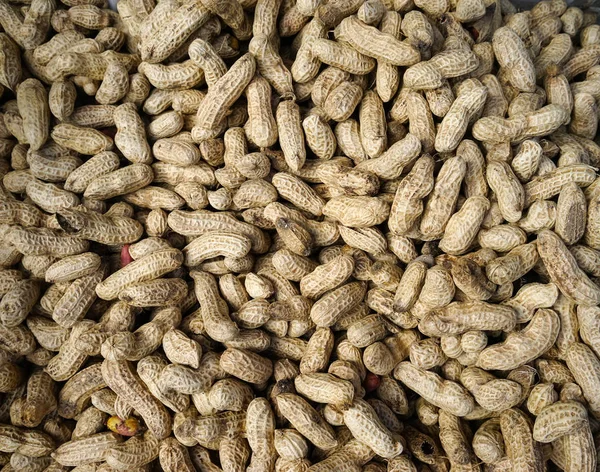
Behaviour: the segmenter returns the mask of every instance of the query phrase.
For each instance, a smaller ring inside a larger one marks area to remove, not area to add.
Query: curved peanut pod
[[[303,30],[295,60],[291,67],[291,73],[295,82],[305,84],[311,81],[318,75],[321,64],[320,60],[313,55],[311,51],[311,43],[313,39],[326,37],[327,29],[322,21],[318,18],[313,18]]]
[[[196,271],[192,271],[189,275],[193,278],[195,285],[195,292],[198,300],[202,300],[201,307],[202,318],[204,322],[204,327],[211,338],[220,342],[226,342],[235,338],[239,332],[237,325],[233,322],[229,316],[229,310],[227,304],[221,297],[213,275],[206,272]]]
[[[292,171],[297,171],[304,166],[306,159],[306,151],[304,141],[304,134],[300,119],[300,112],[299,107],[294,101],[288,100],[284,100],[278,104],[276,112],[276,119],[280,143],[286,162]]]
[[[195,239],[182,250],[185,257],[185,264],[190,267],[200,265],[204,260],[220,256],[236,258],[240,258],[246,256],[249,252],[251,248],[251,242],[249,238],[241,234],[222,232],[213,232],[202,235]]]
[[[514,381],[506,379],[497,379],[487,372],[475,367],[468,367],[462,371],[460,380],[464,384],[474,396],[478,404],[485,409],[491,411],[502,411],[512,407],[520,403],[522,398],[523,390],[520,384]]]
[[[0,302],[0,322],[9,328],[13,328],[19,325],[27,316],[37,301],[40,294],[40,287],[39,283],[31,279],[16,281],[6,294],[5,294]]]
[[[364,92],[360,105],[359,114],[361,143],[367,155],[373,158],[379,157],[387,147],[387,125],[382,100],[376,92],[368,90]]]
[[[421,142],[415,135],[408,133],[404,138],[391,145],[383,154],[376,158],[365,160],[357,163],[357,168],[372,172],[382,179],[391,180],[396,179],[401,175],[403,168],[409,164],[418,157],[421,150]]]
[[[261,76],[255,76],[247,87],[245,92],[248,103],[248,120],[244,129],[249,140],[260,147],[270,147],[277,141],[278,137],[277,125],[273,113],[271,106],[271,98],[272,90],[268,81]]]
[[[299,295],[297,288],[290,281],[286,279],[274,269],[261,269],[257,274],[269,281],[274,288],[277,301],[283,301]],[[299,306],[305,305],[303,303]]]
[[[584,396],[587,401],[590,412],[597,418],[600,414],[600,397],[598,394],[600,386],[600,362],[592,350],[586,344],[576,342],[571,344],[567,351],[566,358],[567,365],[578,385],[580,386]]]
[[[105,105],[113,104],[125,97],[129,89],[129,76],[127,68],[122,64],[116,61],[111,61],[107,67],[104,79],[96,93],[95,98],[98,103]]]
[[[369,446],[374,452],[383,457],[390,459],[400,454],[403,449],[402,444],[394,438],[392,434],[384,424],[380,420],[372,406],[362,399],[356,399],[351,406],[344,410],[343,415],[345,424],[352,433],[355,438]]]
[[[592,472],[596,470],[597,464],[597,455],[593,436],[589,426],[585,425],[576,432],[562,436],[552,443],[552,453],[551,460],[561,468],[566,471]]]
[[[255,57],[258,71],[270,84],[281,97],[282,99],[286,100],[295,98],[294,92],[292,75],[279,53],[278,43],[271,37],[262,35],[253,37],[248,46],[249,50]]]
[[[50,112],[48,104],[48,95],[42,83],[36,79],[27,79],[20,84],[17,93],[17,101],[20,113],[23,119],[23,129],[31,150],[35,151],[41,148],[48,139],[50,132]]]
[[[526,125],[520,137],[529,137],[544,136],[554,132],[561,126],[569,121],[569,113],[561,105],[553,104],[549,104],[533,112],[531,112],[525,115]]]
[[[348,44],[334,41],[322,38],[317,38],[312,41],[310,50],[312,54],[322,62],[335,67],[352,74],[362,75],[367,74],[375,67],[376,63],[374,59],[359,52]]]
[[[57,217],[59,226],[67,232],[74,233],[79,237],[98,242],[102,244],[124,244],[134,242],[140,238],[143,231],[143,227],[138,221],[128,217],[112,216],[114,217],[99,214],[94,212],[71,209],[62,209]]]
[[[66,257],[54,263],[46,270],[45,279],[48,282],[53,283],[70,281],[91,274],[100,268],[101,258],[96,253],[89,252]]]
[[[593,167],[583,164],[569,164],[571,165],[561,166],[543,175],[537,177],[524,185],[525,195],[525,207],[529,206],[536,200],[546,200],[560,193],[563,186],[568,183],[573,182],[582,187],[590,186],[596,179],[596,173]]]
[[[179,431],[187,433],[186,435],[191,436],[200,443],[205,444],[212,449],[218,449],[220,441],[228,437],[234,437],[239,436],[244,431],[246,416],[246,412],[223,412],[208,416],[193,418],[195,417],[187,417],[182,424],[177,427]]]
[[[189,397],[186,396],[174,390],[163,388],[159,383],[159,379],[162,372],[167,367],[167,362],[162,358],[156,355],[151,355],[143,358],[138,362],[137,369],[137,373],[153,395],[169,408],[176,412],[183,412],[189,405]]]
[[[434,148],[436,131],[431,110],[427,101],[422,95],[411,89],[406,95],[404,100],[406,104],[406,115],[409,122],[409,132],[418,137],[422,145],[423,150],[427,153],[434,153]]]
[[[448,222],[443,236],[439,243],[439,247],[448,254],[459,255],[467,251],[475,239],[485,216],[490,207],[490,203],[488,199],[482,196],[473,196],[466,199],[460,210],[453,215]]]
[[[188,38],[205,23],[210,19],[211,12],[198,3],[189,3],[181,6],[171,14],[165,22],[160,24],[141,44],[140,51],[142,60],[152,63],[159,63],[165,60],[183,44],[185,43]]]
[[[461,184],[466,172],[466,162],[460,157],[456,156],[445,161],[438,175],[422,215],[420,226],[420,231],[428,238],[432,238],[436,239],[442,236],[448,221],[452,215],[456,200],[457,200]]]
[[[248,4],[252,3],[256,3],[255,13],[254,14],[255,18],[252,25],[253,31],[252,30],[254,36],[258,36],[262,35],[270,37],[277,33],[277,18],[280,12],[281,0],[261,0],[256,2],[248,2]]]
[[[150,281],[142,282],[138,284],[128,286],[119,293],[119,299],[135,307],[158,307],[179,305],[188,292],[188,286],[184,280],[175,278],[159,278]]]
[[[19,42],[24,49],[31,50],[37,46],[44,42],[50,28],[52,15],[56,9],[56,4],[54,1],[42,0],[37,0],[32,2],[29,9],[24,15],[23,22],[18,21],[20,29],[16,36],[15,40]],[[11,28],[10,20],[5,24],[5,29],[10,32]],[[6,13],[3,13],[3,16],[10,16]]]
[[[77,466],[89,464],[104,460],[106,453],[120,442],[120,436],[111,432],[105,432],[67,442],[63,444],[52,453],[52,457],[60,464],[66,466]]]
[[[275,417],[268,401],[264,398],[254,398],[247,407],[246,426],[246,433],[249,445],[252,450],[253,456],[267,459],[275,453]]]
[[[447,306],[426,315],[420,323],[419,328],[423,332],[432,336],[440,336],[448,334],[461,334],[470,330],[502,330],[508,332],[513,331],[516,323],[516,313],[512,308],[483,302],[453,302]]]
[[[272,362],[258,354],[247,350],[229,348],[221,354],[220,363],[221,368],[226,372],[246,382],[258,384],[264,383],[271,377],[273,370]]]
[[[58,351],[61,347],[69,338],[69,330],[63,327],[51,320],[42,316],[27,316],[27,326],[31,331],[42,348],[52,351]],[[62,295],[60,292],[57,296],[59,301]],[[48,295],[43,295],[45,299]]]
[[[533,438],[539,442],[546,443],[554,441],[562,436],[571,434],[581,429],[588,424],[588,416],[587,409],[581,403],[574,401],[559,401],[544,408],[536,418],[533,429]]]
[[[180,267],[183,260],[183,255],[178,249],[166,249],[149,254],[129,264],[111,275],[99,284],[96,288],[96,292],[100,298],[107,300],[112,300],[118,297],[119,293],[128,286],[147,281],[157,278]]]
[[[72,208],[79,205],[79,198],[74,194],[59,188],[54,184],[50,183],[45,183],[36,179],[32,179],[28,183],[26,187],[27,196],[40,208],[49,213],[56,213],[64,209]]]
[[[600,251],[594,249],[583,245],[574,245],[569,248],[570,252],[572,253],[580,267],[587,273],[594,276],[600,276]]]
[[[474,469],[478,468],[477,462],[471,446],[471,441],[468,436],[467,427],[463,420],[442,410],[439,413],[440,441],[448,456],[452,468],[470,468]]]
[[[496,57],[501,66],[508,72],[512,85],[523,92],[534,92],[536,85],[536,74],[533,62],[521,38],[512,30],[508,27],[502,27],[495,31],[493,38],[492,43]]]
[[[133,408],[141,415],[150,430],[158,438],[162,439],[168,436],[171,432],[172,422],[171,417],[164,406],[154,397],[150,393],[135,372],[129,361],[116,361],[104,360],[102,364],[102,376],[107,384],[117,395],[121,397]]]
[[[444,85],[444,79],[440,71],[436,68],[432,62],[425,61],[416,64],[408,68],[405,74],[403,83],[407,85],[407,90],[412,90],[413,88],[419,90],[433,90],[438,89]],[[400,112],[399,108],[402,106],[400,97],[396,100],[397,107],[396,112]]]
[[[479,59],[475,53],[468,48],[461,48],[453,49],[449,48],[436,54],[428,61],[419,63],[407,69],[404,80],[404,86],[413,88],[429,90],[443,87],[445,83],[444,79],[462,76],[470,73],[477,69],[479,65]]]
[[[3,450],[10,452],[14,452],[35,458],[47,456],[55,449],[55,441],[46,433],[25,428],[18,428],[14,426],[4,424],[0,426],[0,437],[3,443]]]
[[[369,468],[363,469],[361,466],[367,463],[373,458],[375,454],[372,449],[363,442],[353,438],[329,455],[324,459],[310,467],[311,472],[325,472],[333,470],[341,472],[357,472],[363,470],[369,470]]]
[[[535,141],[531,140],[526,140],[521,145],[517,153],[511,162],[511,167],[519,179],[523,182],[529,181],[534,175],[538,169],[543,153],[542,147]]]
[[[169,138],[163,138],[159,139],[154,143],[153,148],[154,157],[160,161],[184,167],[196,164],[201,160],[201,154],[198,148],[195,144],[187,142],[177,139],[177,137],[173,137]]]
[[[559,291],[555,284],[551,283],[547,284],[532,283],[524,285],[511,299],[502,302],[503,305],[512,307],[517,313],[517,323],[521,323],[529,321],[537,308],[551,308],[556,301],[559,295]]]
[[[257,253],[264,253],[269,249],[270,243],[268,236],[255,226],[238,220],[229,214],[200,210],[193,212],[187,212],[179,210],[175,210],[168,215],[168,225],[175,231],[185,236],[196,236],[204,234],[211,231],[222,231],[239,233],[248,236],[252,242],[252,250]]]
[[[505,224],[492,226],[491,228],[483,229],[479,232],[478,237],[479,245],[483,248],[491,249],[500,252],[507,252],[520,245],[525,244],[527,240],[527,236],[523,230],[516,226]]]
[[[354,282],[342,286],[327,293],[320,298],[312,307],[310,316],[317,326],[322,327],[327,327],[331,326],[346,313],[347,313],[357,306],[362,300],[366,292],[366,287],[364,283],[358,282]]]
[[[69,121],[78,126],[98,129],[106,127],[110,127],[115,125],[114,118],[114,112],[117,106],[111,105],[85,105],[80,107],[75,108],[69,117]]]
[[[374,226],[383,222],[388,216],[390,211],[390,207],[388,203],[382,199],[377,197],[357,196],[341,196],[330,199],[323,208],[323,214],[342,223],[345,226],[361,228]]]
[[[348,119],[340,122],[335,127],[334,132],[337,143],[344,154],[349,157],[358,164],[366,160],[367,157],[360,141],[360,133],[359,126],[356,120],[352,119]],[[326,69],[329,70],[335,70],[339,71],[339,69]]]
[[[522,186],[507,163],[499,161],[493,161],[488,164],[486,175],[488,183],[497,196],[502,215],[508,222],[515,222],[520,220],[525,201],[525,194]]]
[[[196,470],[193,465],[187,448],[176,439],[174,438],[168,438],[162,441],[159,448],[159,461],[162,468],[165,472],[193,472]]]
[[[138,67],[138,71],[144,74],[152,85],[158,89],[163,90],[186,89],[191,89],[203,81],[204,77],[203,71],[191,60],[187,61],[167,64],[151,64],[147,62],[142,62]]]
[[[543,463],[542,452],[539,446],[533,438],[531,428],[528,419],[524,413],[517,409],[504,410],[500,416],[500,425],[506,446],[506,453],[511,462],[512,469],[516,472],[536,471],[543,470]]]
[[[137,111],[136,106],[132,103],[126,103],[118,106],[114,113],[115,124],[117,128],[115,136],[115,144],[127,159],[134,163],[149,164],[152,160],[151,150],[146,138],[146,131],[143,123]]]
[[[151,430],[143,434],[143,436],[135,436],[122,443],[120,443],[106,452],[105,456],[106,464],[114,469],[121,470],[132,468],[142,467],[151,462],[159,455],[159,449],[160,441]]]
[[[163,338],[163,349],[168,359],[172,362],[184,365],[189,365],[197,369],[202,355],[202,349],[199,343],[189,337],[183,332],[173,328],[166,332]]]
[[[5,201],[0,203],[0,221],[5,224],[17,224],[26,227],[37,227],[42,226],[43,214],[36,206],[14,200],[16,201]]]
[[[397,189],[390,212],[388,224],[391,231],[398,234],[405,234],[411,230],[423,212],[424,207],[423,200],[434,188],[434,179],[433,175],[434,165],[433,159],[429,155],[424,155],[416,161],[410,173],[402,180]]]
[[[308,455],[308,445],[306,439],[294,429],[290,428],[291,429],[278,429],[275,431],[274,442],[275,448],[280,457],[291,460],[296,459],[300,459]]]
[[[349,381],[340,379],[331,374],[325,373],[308,373],[297,376],[294,382],[298,392],[310,400],[320,403],[334,404],[347,406],[352,403],[354,396],[354,387]]]
[[[21,202],[14,200],[0,202],[0,221],[4,224],[15,224],[27,227],[32,226],[42,226],[42,222],[44,221],[43,213],[35,206],[29,203]]]
[[[0,61],[0,84],[13,91],[16,91],[17,86],[21,79],[22,72],[20,50],[17,44],[12,40],[8,34],[2,33],[0,36],[0,47],[4,53]],[[9,8],[8,4],[5,4],[7,8]]]
[[[88,406],[93,393],[106,387],[101,371],[101,364],[97,363],[83,369],[77,373],[67,381],[60,391],[58,398],[58,411],[60,415],[65,418],[71,419],[77,416]]]
[[[351,256],[342,254],[328,262],[317,267],[311,272],[300,279],[300,290],[303,295],[309,298],[316,299],[328,291],[336,288],[348,279],[353,272],[355,263]]]
[[[36,347],[36,339],[30,330],[22,324],[15,327],[10,328],[3,324],[0,324],[0,348],[10,353],[17,355],[26,355],[32,353]]]
[[[404,273],[398,285],[394,299],[393,310],[400,313],[407,312],[415,304],[420,294],[427,272],[428,266],[422,261],[415,260],[408,263]]]
[[[40,470],[52,472],[56,470],[62,471],[67,469],[55,461],[50,456],[36,458],[22,454],[16,451],[10,458],[10,464],[7,465],[14,468],[13,470],[21,470],[36,471]]]
[[[284,300],[278,300],[270,304],[267,310],[267,314],[271,320],[282,320],[286,321],[299,320],[299,321],[308,319],[311,306],[311,302],[306,298],[302,296],[293,296]]]
[[[475,138],[482,142],[494,144],[500,144],[509,141],[513,141],[523,134],[527,126],[527,117],[524,115],[519,115],[506,119],[499,116],[485,116],[476,121],[472,128],[472,133]]]
[[[548,66],[554,63],[562,66],[573,53],[573,46],[572,41],[568,34],[558,34],[553,37],[548,45],[543,48],[535,59],[534,64],[536,71],[536,76],[539,78],[544,78],[547,74]]]
[[[376,90],[383,102],[389,102],[395,96],[400,84],[400,72],[398,68],[391,64],[379,61],[376,72]],[[386,11],[382,17],[380,25],[380,30],[382,33],[389,34],[397,39],[401,39],[401,31],[402,17],[397,11]],[[413,43],[413,46],[419,47]]]
[[[309,212],[316,216],[321,216],[324,202],[314,191],[314,190],[299,178],[286,172],[280,172],[272,176],[272,182],[281,197],[291,202],[298,208]]]
[[[165,307],[156,309],[152,320],[142,325],[134,332],[127,331],[128,327],[121,331],[120,330],[113,334],[104,341],[101,346],[101,354],[105,359],[114,360],[139,360],[155,351],[160,345],[164,335],[168,330],[178,325],[181,321],[181,309],[174,307]]]
[[[10,361],[4,361],[0,366],[0,393],[6,393],[14,391],[25,381],[24,370],[16,364]],[[11,412],[15,407],[11,405]]]
[[[226,373],[220,368],[218,356],[205,355],[202,359],[198,369],[193,369],[189,367],[175,364],[168,364],[162,371],[159,376],[157,386],[163,391],[167,391],[171,390],[181,394],[194,394],[204,392],[210,389],[216,379],[225,377]],[[216,364],[216,366],[210,364],[212,363]]]
[[[227,73],[222,77],[210,88],[201,105],[198,112],[195,125],[192,131],[192,136],[195,141],[200,141],[215,137],[219,134],[219,128],[229,109],[233,104],[241,95],[254,76],[256,64],[254,58],[251,54],[246,54],[233,64]]]
[[[492,418],[483,423],[474,434],[473,441],[473,448],[476,455],[486,464],[497,462],[505,456],[504,441],[500,429],[500,423],[499,418]]]
[[[58,354],[52,358],[44,370],[56,381],[66,381],[76,374],[88,357],[86,353],[81,351],[77,346],[79,337],[91,328],[95,323],[91,320],[82,320],[74,325],[70,332],[69,337],[62,345]]]
[[[387,63],[399,66],[409,66],[417,63],[420,59],[420,54],[418,50],[410,44],[399,40],[390,34],[384,33],[375,28],[364,23],[354,16],[349,16],[341,21],[336,30],[336,39],[347,42],[355,49],[359,52],[365,55]]]
[[[70,285],[61,298],[56,304],[52,315],[53,319],[60,325],[66,328],[70,328],[78,321],[84,318],[88,310],[96,299],[96,294],[95,289],[97,285],[105,276],[105,270],[101,269],[91,274],[79,278]]]
[[[479,355],[476,366],[486,370],[510,370],[525,364],[538,357],[551,348],[557,338],[560,326],[560,320],[555,311],[548,309],[539,309],[526,328],[521,331],[510,333],[504,342],[486,348]]]
[[[535,265],[538,261],[539,257],[535,243],[530,243],[518,246],[511,251],[505,256],[491,260],[486,267],[486,273],[488,278],[493,282],[499,285],[513,282],[528,273]]]
[[[600,288],[590,280],[586,274],[578,266],[577,262],[564,243],[555,233],[549,230],[543,230],[538,235],[537,243],[538,251],[552,282],[558,286],[562,293],[582,305],[587,306],[594,306],[600,304]]]
[[[460,417],[468,415],[475,407],[475,403],[473,397],[469,394],[467,390],[455,382],[445,380],[433,372],[423,370],[415,366],[409,362],[401,362],[394,370],[394,377],[421,396],[426,400],[434,405]]]
[[[452,104],[449,109],[438,129],[435,142],[435,149],[439,152],[447,152],[455,150],[464,136],[470,121],[483,107],[487,98],[487,89],[478,81],[471,79],[472,84],[468,87],[464,86],[457,98]]]
[[[51,137],[55,142],[69,149],[71,149],[82,154],[95,155],[104,151],[108,151],[112,150],[114,143],[110,137],[97,130],[88,127],[78,126],[67,123],[60,123],[52,128]]]
[[[599,44],[594,44],[580,49],[580,50],[573,54],[563,67],[563,72],[566,78],[570,80],[574,77],[596,65],[598,62]]]
[[[153,173],[151,168],[144,164],[133,164],[119,169],[115,168],[112,172],[100,172],[90,179],[85,188],[84,197],[103,200],[135,191],[145,187],[151,183],[153,178]],[[93,166],[89,171],[95,171]],[[102,154],[95,156],[92,159],[96,158]]]
[[[297,395],[289,393],[284,393],[277,396],[277,405],[283,416],[304,436],[316,446],[327,450],[335,447],[338,443],[331,427],[325,421],[318,412],[301,397]]]

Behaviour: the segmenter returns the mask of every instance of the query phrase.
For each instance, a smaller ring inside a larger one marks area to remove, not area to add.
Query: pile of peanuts
[[[597,472],[600,443],[600,147],[596,140],[600,110],[600,28],[594,11],[568,6],[565,0],[543,0],[521,13],[507,0],[122,0],[114,12],[101,0],[0,0],[0,468],[2,472],[543,472]]]

